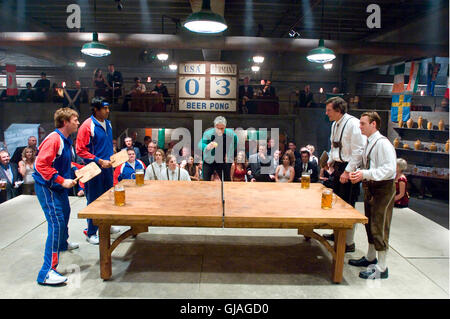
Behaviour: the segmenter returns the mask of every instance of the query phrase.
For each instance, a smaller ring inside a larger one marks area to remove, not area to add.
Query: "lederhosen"
[[[150,164],[150,165],[152,168],[153,175],[155,180],[159,180],[158,179],[154,169],[153,163]]]
[[[373,244],[375,246],[375,250],[382,251],[388,249],[389,234],[395,195],[395,186],[394,179],[378,181],[363,181],[365,214],[369,221],[365,226],[369,244]],[[370,169],[370,155],[377,142],[382,139],[387,139],[384,137],[379,137],[374,143],[368,153],[366,163],[363,162],[363,169]]]
[[[180,181],[180,167],[178,167],[178,181]],[[169,178],[168,170],[168,167],[166,167],[167,180],[171,180]]]
[[[340,137],[338,142],[334,141],[334,133],[333,136],[333,140],[332,142],[334,147],[339,149],[339,156],[340,162],[334,161],[333,166],[334,170],[332,174],[333,186],[333,191],[346,202],[355,208],[355,203],[359,195],[360,183],[353,184],[349,181],[343,185],[340,181],[340,177],[344,172],[349,162],[345,162],[342,158],[341,152],[342,148],[342,139],[345,128],[348,122],[352,117],[351,117],[346,120],[341,131]]]

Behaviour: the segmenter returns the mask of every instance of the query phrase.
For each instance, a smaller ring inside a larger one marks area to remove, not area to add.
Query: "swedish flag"
[[[411,95],[407,95],[401,94],[399,95],[393,95],[392,97],[391,112],[391,118],[392,122],[397,122],[401,119],[405,123],[410,117]]]

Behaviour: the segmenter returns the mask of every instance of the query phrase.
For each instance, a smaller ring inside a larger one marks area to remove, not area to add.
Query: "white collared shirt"
[[[389,140],[382,135],[378,130],[368,138],[368,143],[363,154],[363,166],[367,161],[368,154],[370,151],[370,169],[362,169],[363,179],[367,180],[376,181],[390,180],[395,178],[396,174],[396,161],[397,161],[395,149]],[[371,149],[375,142],[376,142],[375,146]]]
[[[186,170],[182,168],[177,167],[172,171],[170,168],[163,172],[162,176],[162,180],[179,181],[177,180],[184,181],[191,181],[189,174]],[[180,172],[180,177],[178,180],[178,172]]]
[[[328,161],[328,165],[331,166],[333,162],[341,162],[339,155],[339,148],[333,147],[333,142],[339,142],[344,125],[345,127],[341,142],[342,143],[341,156],[343,161],[348,163],[345,170],[348,172],[354,172],[361,162],[364,149],[367,139],[361,132],[359,125],[359,120],[347,113],[342,116],[343,117],[339,120],[332,123],[330,139],[331,143],[330,157]]]
[[[147,167],[144,178],[146,180],[155,180],[155,177],[153,173],[153,168],[154,169],[156,176],[158,180],[164,180],[163,175],[165,178],[166,167],[166,163],[162,162],[161,164],[158,164],[156,161]]]

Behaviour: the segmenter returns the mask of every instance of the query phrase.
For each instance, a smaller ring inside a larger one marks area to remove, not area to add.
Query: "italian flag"
[[[404,79],[405,65],[404,63],[396,66],[395,65],[394,72],[394,81],[392,91],[392,93],[400,93],[404,92]]]
[[[157,143],[157,147],[161,149],[164,149],[165,143],[165,129],[163,128],[156,129],[146,128],[145,131],[145,135],[151,137],[152,141],[158,142]]]
[[[418,84],[420,76],[421,66],[420,62],[414,61],[412,61],[409,76],[409,81],[407,86],[406,91],[415,93],[416,92],[418,88]]]

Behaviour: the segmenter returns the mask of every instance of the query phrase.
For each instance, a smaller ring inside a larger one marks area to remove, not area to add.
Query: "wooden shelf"
[[[418,138],[422,142],[426,142],[445,143],[449,138],[449,131],[447,130],[442,131],[438,130],[432,130],[413,128],[404,128],[394,127],[394,129],[400,136],[403,140],[412,141],[416,141]]]
[[[396,148],[397,158],[403,158],[410,164],[416,164],[431,167],[438,167],[442,168],[449,167],[449,153],[415,150],[399,148]]]

